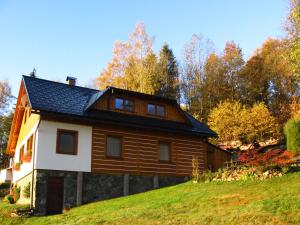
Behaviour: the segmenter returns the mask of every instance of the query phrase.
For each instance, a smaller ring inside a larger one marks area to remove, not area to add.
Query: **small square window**
[[[124,110],[132,112],[134,107],[134,105],[133,101],[126,99],[120,98],[116,98],[115,101],[115,108],[117,109]]]
[[[161,116],[165,116],[165,108],[163,106],[159,106],[158,104],[157,109],[157,115]]]
[[[161,105],[150,104],[150,102],[147,107],[147,110],[148,114],[154,115],[157,116],[164,117],[165,115],[165,107]]]
[[[124,100],[124,109],[128,111],[133,111],[133,101],[129,100]]]
[[[115,101],[115,108],[118,109],[123,109],[123,99],[119,98],[116,98]]]
[[[159,150],[158,148],[159,154],[158,152],[159,156],[159,161],[163,161],[170,162],[171,160],[170,154],[171,148],[170,143],[163,142],[159,142]]]
[[[156,113],[156,109],[155,105],[151,104],[148,104],[148,113],[151,114],[155,115]]]
[[[121,156],[121,149],[122,139],[121,137],[113,136],[107,136],[106,149],[106,155],[110,157],[115,157],[120,158]]]
[[[78,134],[78,132],[77,131],[65,130],[58,129],[57,132],[57,153],[62,154],[76,155],[77,153]]]

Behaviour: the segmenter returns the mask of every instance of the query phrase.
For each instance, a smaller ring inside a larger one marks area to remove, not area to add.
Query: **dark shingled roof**
[[[27,76],[23,76],[26,91],[28,95],[30,107],[35,110],[39,110],[42,112],[51,112],[68,116],[78,116],[98,121],[117,123],[121,123],[125,125],[143,127],[168,131],[191,133],[206,136],[216,136],[216,133],[209,129],[207,126],[193,118],[191,115],[186,112],[183,113],[190,122],[190,125],[182,123],[175,122],[158,119],[132,115],[114,112],[94,110],[89,110],[89,107],[99,100],[104,93],[109,90],[109,88],[103,91],[77,86],[71,86],[67,84],[41,79]],[[170,98],[165,100],[170,101]]]

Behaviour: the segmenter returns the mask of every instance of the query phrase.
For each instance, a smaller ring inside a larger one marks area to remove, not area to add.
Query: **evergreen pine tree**
[[[179,75],[178,64],[176,59],[173,53],[172,49],[169,48],[168,44],[164,44],[159,54],[159,61],[157,67],[157,73],[156,82],[158,83],[157,87],[156,94],[172,98],[179,100],[180,99],[179,86]]]

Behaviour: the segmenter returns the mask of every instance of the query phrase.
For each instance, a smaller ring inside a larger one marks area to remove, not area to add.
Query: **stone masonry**
[[[64,171],[42,170],[36,170],[34,197],[34,202],[35,214],[40,215],[45,215],[47,210],[47,190],[47,181],[48,177],[64,177],[63,208],[69,208],[77,205],[101,200],[114,198],[130,194],[140,193],[160,187],[164,187],[181,183],[188,179],[185,177],[151,176],[134,175],[126,174],[111,174],[81,173]]]

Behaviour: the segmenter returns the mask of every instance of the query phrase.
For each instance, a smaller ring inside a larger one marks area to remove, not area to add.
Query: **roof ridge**
[[[177,101],[176,99],[165,96],[158,95],[154,94],[149,94],[142,92],[125,89],[112,86],[108,86],[106,89],[102,90],[97,89],[93,88],[86,87],[75,85],[70,87],[73,87],[85,89],[87,89],[95,91],[102,92],[108,89],[111,89],[119,91],[125,91],[129,93],[151,97],[163,99],[167,101]],[[71,86],[67,84],[57,81],[50,80],[42,78],[27,76],[29,75],[23,75],[22,74],[23,78],[30,79],[35,79],[44,81],[58,84],[68,86]]]
[[[150,97],[160,98],[168,101],[175,101],[173,102],[177,101],[176,99],[171,97],[159,95],[157,94],[150,94],[138,91],[135,91],[127,89],[120,88],[112,86],[109,86],[106,88],[115,90],[120,91],[126,91],[126,92],[138,95],[142,95]]]
[[[70,87],[70,85],[68,85],[68,84],[57,81],[50,80],[42,78],[27,76],[29,75],[22,75],[22,77],[28,79],[28,78],[31,79],[35,79],[45,81],[52,83],[54,83],[62,85],[68,86]],[[96,91],[101,92],[101,90],[92,88],[86,87],[76,85],[72,86],[71,87],[73,87],[92,90]]]

